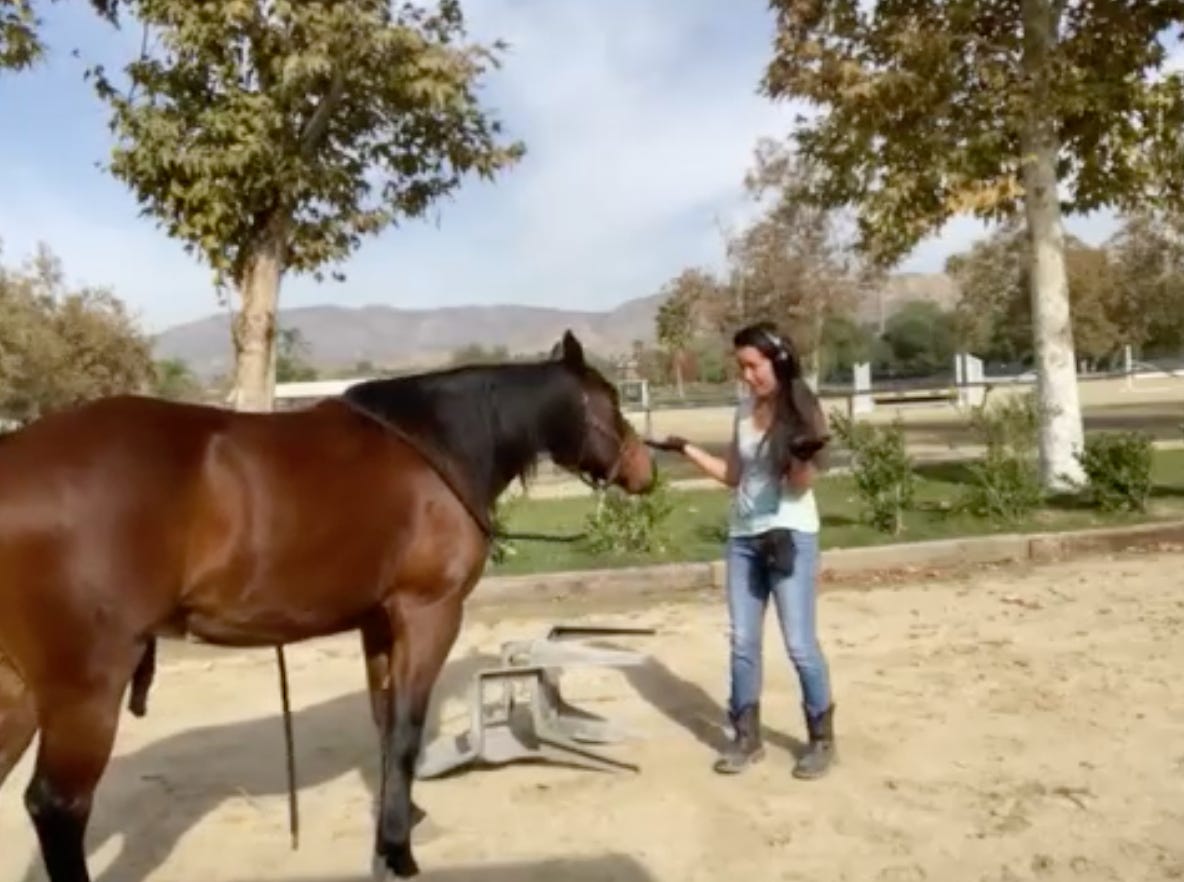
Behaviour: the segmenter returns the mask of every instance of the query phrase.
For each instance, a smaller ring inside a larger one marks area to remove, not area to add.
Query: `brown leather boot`
[[[837,752],[835,744],[833,725],[834,703],[827,710],[815,717],[811,717],[803,707],[806,718],[809,741],[807,748],[795,765],[793,772],[795,777],[805,780],[811,780],[819,778],[826,774],[832,764],[837,761]]]
[[[744,708],[739,715],[732,717],[731,721],[735,731],[735,736],[729,747],[722,752],[715,762],[713,767],[716,772],[722,774],[737,774],[745,770],[748,766],[761,760],[764,756],[761,734],[759,703],[755,703]]]

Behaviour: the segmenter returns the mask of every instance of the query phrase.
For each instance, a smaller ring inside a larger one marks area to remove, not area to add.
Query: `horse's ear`
[[[582,345],[569,328],[565,333],[561,341],[555,345],[552,351],[552,358],[561,361],[574,368],[583,368],[585,364],[585,357]]]

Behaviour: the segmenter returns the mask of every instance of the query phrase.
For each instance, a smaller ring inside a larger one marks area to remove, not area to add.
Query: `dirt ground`
[[[1064,880],[1163,880],[1184,878],[1184,707],[1179,684],[1184,664],[1184,554],[1150,553],[1031,568],[996,568],[867,591],[831,590],[820,599],[820,626],[837,694],[841,763],[826,780],[802,784],[789,775],[801,730],[796,686],[769,617],[766,650],[767,761],[742,778],[720,778],[710,771],[725,692],[725,615],[719,596],[701,596],[635,611],[566,610],[569,619],[654,625],[659,636],[626,641],[653,653],[652,665],[626,673],[573,671],[564,680],[569,697],[581,705],[643,729],[645,738],[612,748],[614,754],[640,764],[641,772],[608,774],[542,765],[505,767],[416,784],[416,797],[433,818],[416,849],[425,879],[452,882],[687,882],[729,879],[870,882]],[[90,837],[92,871],[100,882],[256,882],[353,882],[368,879],[376,758],[356,640],[350,637],[305,644],[290,652],[302,814],[302,848],[289,850],[279,699],[271,653],[167,646],[146,720],[124,717],[115,758],[100,791]],[[502,640],[538,635],[550,620],[518,613],[498,622],[485,610],[469,619],[438,689],[432,723],[451,733],[465,724],[461,695],[474,668],[489,662]],[[27,756],[0,793],[0,880],[43,879],[19,796],[31,770]]]

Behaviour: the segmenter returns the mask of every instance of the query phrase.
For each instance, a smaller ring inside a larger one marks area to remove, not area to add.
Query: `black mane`
[[[584,414],[578,377],[560,361],[469,366],[409,376],[365,381],[349,387],[341,397],[384,423],[394,426],[443,455],[465,480],[471,501],[483,511],[489,511],[500,494],[515,478],[524,479],[535,467],[543,452],[574,454],[583,428]]]

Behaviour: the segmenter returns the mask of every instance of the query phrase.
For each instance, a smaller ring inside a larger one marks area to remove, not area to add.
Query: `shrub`
[[[895,535],[903,531],[903,513],[913,506],[915,490],[913,464],[908,454],[903,425],[899,417],[891,425],[879,426],[857,421],[837,411],[832,413],[831,423],[837,437],[850,450],[852,457],[852,473],[858,494],[864,506],[864,518],[877,530]]]
[[[597,505],[586,521],[586,532],[583,543],[592,553],[652,553],[664,551],[667,539],[666,522],[673,509],[668,479],[659,472],[651,492],[644,495],[632,496],[614,486],[597,494]]]
[[[490,545],[489,560],[495,564],[499,564],[516,555],[518,551],[516,544],[511,540],[501,535],[509,529],[509,521],[513,512],[524,496],[513,497],[503,494],[496,502],[491,520],[491,524],[495,534]]]
[[[975,410],[971,419],[971,426],[978,439],[986,448],[985,458],[970,465],[971,483],[962,502],[963,508],[977,515],[1014,523],[1031,514],[1045,500],[1039,472],[1038,449],[1039,408],[1034,393],[1024,395],[1007,399],[991,408],[984,404]]]
[[[1087,436],[1084,449],[1078,456],[1086,475],[1085,490],[1093,504],[1104,511],[1144,511],[1151,491],[1152,479],[1153,444],[1150,436],[1141,432],[1103,432]]]

